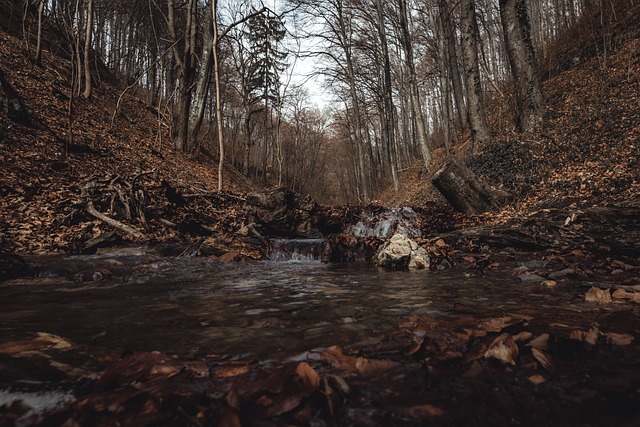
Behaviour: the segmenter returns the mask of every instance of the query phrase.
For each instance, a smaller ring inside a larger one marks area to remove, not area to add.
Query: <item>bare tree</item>
[[[531,31],[527,4],[526,0],[499,0],[500,11],[509,61],[513,78],[515,82],[516,93],[518,125],[521,132],[526,133],[538,133],[542,131],[543,125],[543,102],[542,87],[538,73],[536,55],[531,36]]]
[[[92,82],[90,62],[90,56],[91,44],[93,29],[93,0],[88,0],[85,35],[84,52],[83,58],[84,62],[83,65],[85,82],[84,83],[83,97],[87,99],[91,97],[92,91]]]
[[[464,65],[465,67],[464,74],[467,92],[469,121],[472,133],[473,140],[482,143],[490,142],[491,138],[487,124],[483,105],[481,89],[477,41],[479,35],[476,18],[475,3],[473,0],[461,0],[461,28]]]
[[[415,123],[418,142],[425,168],[429,169],[431,162],[431,148],[428,143],[423,112],[417,81],[416,71],[414,59],[413,42],[409,29],[409,17],[406,2],[406,0],[398,0],[399,8],[400,25],[402,34],[401,40],[405,55],[405,60],[409,75],[409,83],[410,103]]]

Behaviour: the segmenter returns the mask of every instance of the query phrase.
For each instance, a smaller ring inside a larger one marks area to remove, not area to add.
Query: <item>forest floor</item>
[[[27,417],[29,407],[20,403],[0,407],[0,425],[103,425],[390,425],[637,425],[640,418],[640,312],[639,308],[640,268],[640,39],[627,42],[604,60],[599,57],[590,58],[544,82],[547,106],[545,135],[525,142],[514,132],[507,101],[499,97],[490,105],[494,144],[466,148],[465,160],[484,180],[514,196],[510,203],[497,212],[465,219],[440,202],[418,165],[403,175],[402,193],[379,196],[393,205],[413,205],[441,224],[423,226],[432,232],[429,250],[474,274],[505,278],[536,285],[530,292],[558,289],[576,294],[576,304],[565,308],[552,305],[553,293],[548,307],[515,307],[511,311],[459,307],[459,317],[438,319],[415,316],[368,345],[345,349],[330,347],[283,360],[251,361],[202,357],[197,360],[154,352],[126,354],[97,354],[62,337],[41,333],[0,343],[2,380],[10,379],[16,365],[77,386],[76,399],[53,412]],[[69,144],[67,69],[64,62],[45,52],[42,68],[33,66],[21,40],[0,32],[0,97],[19,101],[20,108],[0,115],[0,241],[5,257],[0,259],[2,274],[20,274],[21,259],[6,254],[76,253],[92,247],[88,242],[101,237],[115,243],[199,241],[201,236],[217,236],[242,253],[233,237],[252,220],[246,207],[257,187],[229,168],[225,172],[227,193],[218,193],[214,160],[177,153],[168,146],[168,129],[158,128],[157,113],[136,97],[126,93],[115,111],[121,90],[107,84],[99,85],[92,103],[76,98],[72,125],[73,141]],[[90,201],[95,211],[118,221],[117,233],[88,209]],[[310,201],[298,201],[309,213],[318,208]],[[327,212],[345,220],[338,208],[327,208]],[[201,246],[179,248],[198,251]]]

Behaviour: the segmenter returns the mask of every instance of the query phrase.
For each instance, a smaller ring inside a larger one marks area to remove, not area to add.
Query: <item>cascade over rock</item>
[[[411,268],[429,268],[430,264],[429,256],[426,250],[418,246],[416,242],[401,234],[396,234],[388,241],[382,245],[377,255],[377,263],[380,267],[396,269]]]
[[[321,207],[310,198],[299,195],[287,188],[280,187],[261,194],[252,194],[247,197],[247,216],[251,222],[260,225],[267,236],[291,238],[319,238],[323,235],[318,229],[321,216]]]

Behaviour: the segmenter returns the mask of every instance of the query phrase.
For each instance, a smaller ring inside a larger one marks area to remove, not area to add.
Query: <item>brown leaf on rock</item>
[[[518,346],[514,341],[511,335],[507,333],[504,333],[494,339],[483,357],[488,358],[493,358],[507,364],[516,365],[516,360],[519,354],[519,350]]]
[[[553,372],[553,363],[550,356],[542,350],[532,346],[531,350],[534,357],[543,367],[543,368],[549,372]]]
[[[640,302],[640,293],[635,292],[631,292],[624,289],[618,289],[613,292],[612,297],[614,299],[622,299],[634,302]]]
[[[539,336],[533,339],[527,343],[527,346],[530,346],[538,349],[543,350],[548,348],[549,342],[550,337],[549,334],[544,333]]]
[[[530,332],[526,331],[523,331],[513,336],[513,340],[516,342],[527,342],[531,340],[533,336],[534,335]]]
[[[589,345],[595,345],[600,334],[598,325],[595,323],[589,331],[572,330],[570,333],[570,339],[577,340]]]
[[[615,333],[610,332],[608,333],[602,333],[608,343],[616,345],[628,345],[634,341],[635,337],[629,334]]]

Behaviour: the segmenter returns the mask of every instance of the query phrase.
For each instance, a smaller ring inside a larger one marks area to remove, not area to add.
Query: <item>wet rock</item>
[[[276,237],[292,237],[319,238],[323,236],[318,228],[323,216],[319,205],[309,197],[304,197],[284,187],[261,194],[253,194],[246,199],[248,215],[252,222],[261,226],[266,235]]]
[[[381,240],[374,237],[362,238],[358,238],[348,234],[344,233],[330,236],[325,240],[324,250],[321,258],[323,262],[372,262],[375,258],[376,254],[381,243]]]
[[[404,235],[396,234],[387,242],[381,247],[377,257],[377,261],[378,265],[385,268],[402,269],[407,267],[412,268],[429,268],[430,263],[428,254],[426,250],[419,247],[417,243]]]
[[[19,256],[14,254],[4,253],[0,253],[0,281],[22,276],[23,276],[29,273],[30,267],[23,258]]]
[[[239,262],[243,260],[243,256],[237,252],[233,251],[230,251],[219,257],[219,261],[223,263],[235,262]]]
[[[275,239],[270,242],[270,248],[268,258],[273,261],[305,261],[320,260],[325,248],[325,243],[323,239]]]
[[[544,282],[545,278],[536,274],[522,274],[518,276],[518,279],[523,283],[539,283]]]
[[[575,274],[574,270],[570,268],[566,268],[561,270],[553,272],[549,274],[548,275],[549,279],[554,279],[554,280],[566,277],[567,276]]]
[[[110,278],[115,275],[109,270],[105,268],[93,268],[80,271],[73,276],[73,280],[79,282],[92,282]]]

